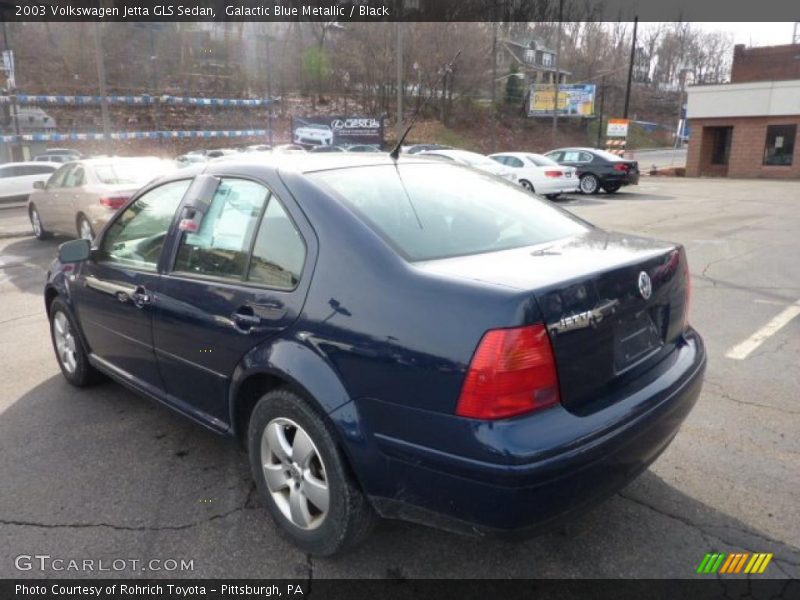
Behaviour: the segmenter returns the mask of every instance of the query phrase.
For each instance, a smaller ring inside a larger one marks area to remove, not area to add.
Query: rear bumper
[[[543,195],[549,194],[570,193],[578,191],[578,178],[565,179],[567,178],[549,182],[542,182],[535,186],[536,193]]]
[[[675,352],[670,364],[656,379],[601,411],[581,418],[558,406],[530,416],[489,423],[454,417],[438,417],[424,411],[401,409],[404,414],[384,415],[380,422],[396,424],[372,435],[385,460],[384,479],[390,479],[393,484],[370,496],[377,511],[385,517],[402,518],[447,529],[477,533],[536,533],[581,509],[590,507],[625,486],[652,463],[669,444],[700,394],[706,360],[702,339],[693,331]],[[384,402],[378,408],[368,401],[359,407],[370,422],[374,410],[388,410]]]
[[[623,186],[628,185],[638,185],[640,175],[637,171],[633,173],[623,174],[609,174],[602,177],[601,185],[616,184]]]

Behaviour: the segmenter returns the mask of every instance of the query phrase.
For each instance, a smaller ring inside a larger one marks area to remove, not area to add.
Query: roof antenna
[[[392,159],[396,161],[399,159],[400,149],[408,134],[414,126],[417,117],[430,100],[433,94],[432,90],[415,112],[408,127],[407,127],[395,146],[390,152],[389,154]],[[461,54],[461,50],[458,51],[450,62],[446,64],[440,77],[429,89],[433,90],[449,72],[451,72],[454,64]]]

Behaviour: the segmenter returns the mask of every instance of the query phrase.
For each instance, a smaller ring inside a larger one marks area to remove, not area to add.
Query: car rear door
[[[71,171],[72,165],[68,164],[61,167],[51,176],[43,190],[37,192],[34,201],[41,220],[46,230],[53,231],[61,231],[58,227],[59,221],[57,212],[65,177]]]
[[[161,253],[177,210],[191,180],[187,179],[167,183],[148,190],[116,216],[92,251],[90,259],[81,263],[73,290],[76,312],[93,359],[120,377],[149,392],[159,396],[163,393],[163,384],[153,351],[152,322],[153,309],[159,280],[158,267]]]
[[[154,345],[167,391],[172,401],[198,418],[224,429],[228,420],[227,396],[232,376],[245,354],[257,345],[277,335],[297,318],[304,302],[307,282],[301,283],[307,252],[306,238],[294,219],[302,217],[297,209],[291,216],[283,200],[261,182],[234,177],[223,177],[196,231],[182,233],[175,241],[172,263],[162,277],[154,322]]]

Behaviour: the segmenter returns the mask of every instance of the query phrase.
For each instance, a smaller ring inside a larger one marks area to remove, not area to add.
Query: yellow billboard
[[[558,91],[558,116],[565,116],[589,117],[594,115],[595,84],[561,84]],[[532,84],[530,90],[528,116],[552,116],[554,108],[555,88],[554,84]]]

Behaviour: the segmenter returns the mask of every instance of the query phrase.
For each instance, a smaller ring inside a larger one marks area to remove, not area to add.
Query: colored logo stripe
[[[707,553],[696,570],[697,573],[708,574],[713,574],[718,572],[721,574],[759,574],[764,573],[767,566],[773,557],[773,553],[756,553],[752,554],[744,552],[742,553]]]

